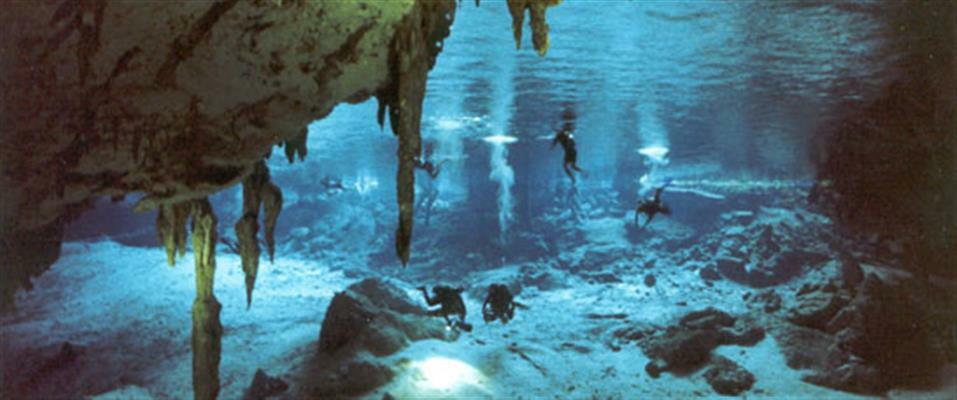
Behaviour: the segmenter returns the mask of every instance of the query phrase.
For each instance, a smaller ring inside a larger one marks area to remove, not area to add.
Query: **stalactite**
[[[265,231],[265,239],[270,262],[274,260],[275,241],[274,237],[275,227],[277,220],[282,208],[283,200],[282,193],[279,187],[268,181],[262,190],[261,196],[263,200],[263,204]]]
[[[275,244],[274,237],[275,225],[282,207],[282,197],[281,190],[275,185],[271,183],[268,169],[265,162],[261,160],[254,167],[252,173],[243,180],[243,215],[234,226],[238,242],[244,274],[247,299],[247,309],[250,305],[258,271],[260,252],[257,237],[259,230],[259,222],[260,208],[264,210],[265,239],[270,260],[273,261]]]
[[[234,226],[239,245],[242,267],[245,277],[245,284],[247,299],[247,309],[251,304],[251,300],[257,274],[260,254],[257,237],[258,233],[258,218],[262,198],[260,194],[263,186],[270,179],[264,161],[259,161],[255,166],[252,173],[243,180],[243,215]]]
[[[190,207],[189,203],[177,203],[173,204],[162,204],[157,215],[157,231],[160,243],[164,245],[166,250],[168,265],[174,267],[177,253],[181,256],[185,255],[186,243],[186,231],[185,226],[190,213]]]
[[[251,300],[256,278],[258,271],[260,252],[257,241],[258,226],[257,215],[253,214],[245,214],[234,226],[237,239],[242,268],[245,276],[245,283],[247,303],[247,309],[251,304]]]
[[[307,145],[308,129],[304,128],[302,132],[294,138],[283,141],[284,152],[290,164],[294,163],[295,158],[298,156],[300,161],[304,161],[307,154]]]
[[[208,199],[203,199],[192,202],[192,227],[194,256],[195,260],[196,295],[192,309],[193,328],[192,333],[193,371],[193,382],[194,398],[198,400],[215,399],[220,391],[218,369],[221,352],[222,328],[219,317],[221,306],[214,296],[215,248],[217,240],[216,226],[217,221]]]
[[[390,86],[376,94],[379,105],[377,120],[381,127],[387,110],[393,132],[399,138],[397,184],[397,201],[399,208],[399,221],[396,233],[396,252],[404,266],[409,261],[413,222],[414,194],[414,160],[421,152],[420,122],[428,72],[431,68],[454,19],[455,1],[450,1],[421,1],[416,3],[416,7],[405,19],[393,38],[390,51]]]
[[[553,6],[560,4],[562,0],[508,0],[508,8],[513,20],[513,33],[516,44],[516,48],[520,48],[525,11],[528,10],[530,15],[530,23],[533,34],[532,36],[534,49],[543,57],[549,48],[549,28],[545,16],[547,8]]]

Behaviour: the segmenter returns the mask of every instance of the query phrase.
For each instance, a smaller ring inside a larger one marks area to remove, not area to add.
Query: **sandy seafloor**
[[[364,398],[381,399],[386,392],[397,398],[620,399],[678,398],[719,398],[698,371],[682,377],[666,373],[654,380],[643,369],[649,360],[636,345],[613,351],[605,343],[610,327],[622,321],[590,317],[586,314],[626,313],[628,320],[664,324],[685,313],[712,305],[734,315],[748,312],[742,295],[750,289],[722,279],[709,288],[690,268],[660,266],[653,269],[658,284],[650,287],[643,283],[644,272],[621,276],[622,283],[590,283],[566,273],[554,289],[525,288],[516,299],[527,305],[509,325],[482,323],[480,314],[481,298],[465,297],[475,330],[451,342],[426,340],[416,342],[386,360],[398,373],[393,382],[366,394]],[[68,398],[191,399],[190,309],[193,298],[193,259],[189,253],[174,267],[167,266],[163,249],[140,248],[104,241],[65,243],[61,259],[46,274],[35,280],[35,289],[19,296],[17,311],[2,318],[0,333],[4,387],[39,398]],[[257,368],[286,380],[293,388],[275,398],[295,398],[297,381],[293,371],[315,351],[320,325],[332,295],[372,272],[349,272],[348,266],[361,261],[357,257],[342,253],[326,262],[283,256],[261,264],[252,307],[247,311],[239,256],[221,252],[217,256],[216,295],[223,306],[221,317],[224,328],[220,374],[222,399],[241,399]],[[714,351],[733,360],[755,375],[757,383],[741,397],[758,398],[845,399],[865,397],[811,385],[800,380],[801,371],[789,369],[772,335],[752,347],[722,346]],[[893,391],[890,397],[955,399],[954,372],[952,368],[942,373],[952,381],[938,390],[921,392]],[[418,368],[422,361],[439,357],[452,381],[439,381]],[[75,347],[77,356],[63,367],[47,365],[67,340]],[[389,271],[390,278],[421,302],[414,282],[402,282],[403,270]],[[470,281],[487,281],[518,267],[508,266],[475,274]]]

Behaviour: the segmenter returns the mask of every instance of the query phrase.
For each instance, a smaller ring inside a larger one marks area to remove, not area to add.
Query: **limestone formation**
[[[258,270],[260,251],[258,244],[259,219],[260,209],[264,210],[265,238],[270,261],[273,260],[275,242],[274,235],[275,224],[282,207],[282,196],[281,191],[277,186],[270,182],[269,172],[264,161],[260,161],[255,166],[252,173],[243,181],[243,214],[234,226],[235,230],[244,273],[247,298],[247,307],[251,305],[252,295]]]
[[[182,257],[185,253],[186,241],[186,223],[190,215],[190,209],[191,205],[188,203],[177,203],[175,204],[165,204],[159,207],[156,225],[160,243],[164,245],[167,253],[167,261],[169,266],[174,266],[177,254]]]
[[[373,277],[349,286],[345,291],[336,294],[326,311],[319,335],[317,358],[307,366],[302,378],[306,383],[302,389],[305,393],[300,397],[317,398],[330,398],[345,394],[356,395],[367,392],[386,383],[393,378],[395,372],[378,358],[394,354],[413,341],[427,339],[450,339],[450,333],[441,320],[428,316],[425,309],[418,305],[402,289]]]
[[[193,245],[195,263],[196,295],[192,309],[193,389],[195,399],[215,399],[220,388],[218,369],[221,351],[222,328],[219,317],[221,306],[213,294],[215,267],[215,248],[217,240],[216,226],[217,220],[207,199],[192,202],[192,223]]]
[[[560,4],[561,0],[508,0],[508,8],[513,20],[513,32],[516,44],[516,48],[520,48],[524,20],[526,9],[530,15],[530,23],[533,33],[532,37],[534,49],[542,56],[545,55],[550,45],[549,38],[549,28],[545,16],[547,8],[553,6]]]
[[[145,193],[137,208],[147,210],[198,199],[243,181],[272,146],[282,144],[294,157],[305,157],[304,126],[330,113],[340,102],[359,102],[387,88],[399,88],[392,104],[403,109],[404,133],[399,134],[409,151],[417,148],[411,137],[417,135],[418,111],[427,68],[434,58],[435,41],[427,41],[439,21],[450,21],[451,2],[402,1],[374,2],[284,1],[157,1],[146,6],[134,2],[61,0],[48,2],[12,2],[0,8],[0,69],[2,146],[0,184],[4,189],[0,201],[0,264],[4,270],[3,303],[9,304],[15,291],[55,261],[63,226],[98,197]],[[160,233],[171,236],[175,249],[177,230]]]
[[[397,179],[396,183],[399,212],[399,221],[396,233],[396,252],[404,266],[409,261],[413,222],[414,192],[414,160],[421,155],[421,143],[420,128],[423,98],[425,94],[427,74],[431,68],[454,19],[455,1],[443,2],[418,2],[403,21],[404,28],[397,30],[389,48],[390,82],[375,94],[379,103],[377,118],[381,126],[384,122],[384,116],[388,112],[391,130],[399,138]]]

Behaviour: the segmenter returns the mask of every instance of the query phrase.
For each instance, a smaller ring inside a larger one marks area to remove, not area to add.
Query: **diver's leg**
[[[649,213],[651,214],[648,214],[645,224],[644,223],[643,228],[648,226],[652,220],[655,214],[653,213]]]
[[[441,309],[438,309],[434,310],[429,310],[427,311],[427,315],[431,317],[443,316],[444,314],[440,311],[443,311]]]
[[[570,168],[571,163],[567,162],[565,162],[563,166],[564,170],[567,175],[571,180],[573,184],[577,181],[576,180],[571,169]]]

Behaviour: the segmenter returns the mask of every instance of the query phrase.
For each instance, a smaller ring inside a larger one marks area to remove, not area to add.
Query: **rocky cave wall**
[[[413,158],[420,153],[419,122],[426,79],[454,18],[456,2],[410,0],[354,2],[267,0],[171,1],[146,4],[103,0],[58,0],[43,2],[13,2],[0,9],[0,77],[3,98],[0,119],[0,188],[1,304],[10,305],[14,293],[57,260],[64,227],[100,196],[118,199],[130,193],[143,193],[137,209],[169,209],[157,222],[161,240],[173,254],[185,250],[185,218],[181,212],[189,203],[238,183],[248,184],[244,220],[236,223],[237,237],[257,235],[260,203],[282,197],[262,179],[250,179],[274,145],[284,146],[289,161],[306,156],[306,125],[325,116],[340,102],[361,102],[374,95],[380,102],[379,123],[387,115],[400,142],[398,183],[399,223],[395,251],[407,262],[411,232]],[[526,11],[530,15],[534,48],[543,56],[549,45],[545,9],[561,0],[509,0],[507,4],[518,44]],[[255,276],[256,243],[246,246],[249,263],[243,267]],[[266,208],[263,213],[267,219],[277,211]]]
[[[888,26],[900,31],[896,44],[892,43],[903,56],[896,64],[897,75],[874,101],[863,106],[854,105],[845,118],[816,132],[822,156],[818,161],[818,183],[812,192],[812,199],[822,205],[848,233],[872,237],[879,242],[894,241],[904,248],[903,266],[921,275],[936,274],[957,276],[954,260],[957,256],[957,94],[957,56],[953,44],[957,38],[957,6],[952,2],[938,1],[893,3],[887,10]]]
[[[364,100],[390,80],[389,50],[394,34],[417,3],[409,1],[357,3],[343,2],[262,1],[170,2],[149,3],[68,0],[53,2],[13,2],[0,13],[2,27],[2,187],[3,295],[8,302],[11,292],[55,261],[62,225],[84,209],[95,196],[120,196],[138,191],[146,194],[139,206],[147,209],[201,198],[243,180],[276,143],[298,142],[309,122],[327,115],[338,102]]]

